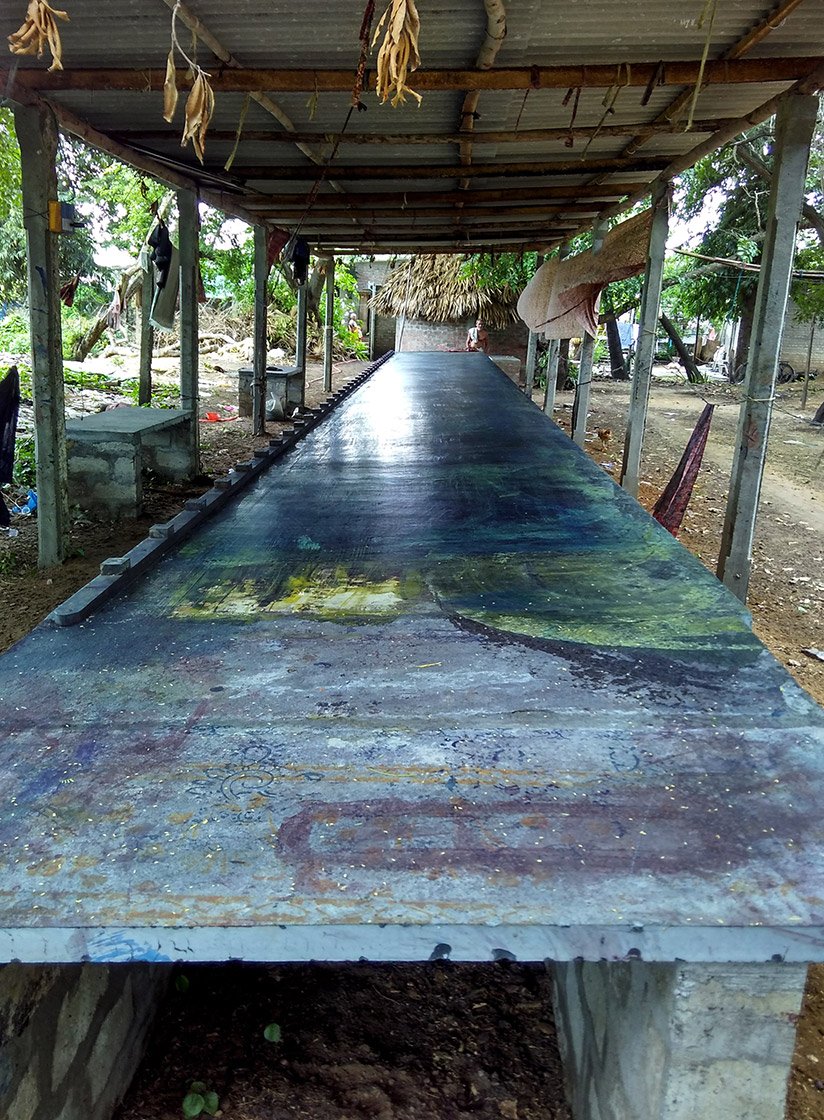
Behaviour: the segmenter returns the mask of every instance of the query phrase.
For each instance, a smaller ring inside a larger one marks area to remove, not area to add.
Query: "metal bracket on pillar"
[[[266,434],[265,422],[266,406],[266,372],[268,345],[267,324],[267,296],[268,276],[267,231],[265,226],[259,225],[254,228],[254,322],[253,345],[253,390],[252,397],[253,435],[262,436]]]
[[[328,259],[326,281],[325,317],[324,332],[324,391],[327,393],[331,392],[332,384],[332,367],[334,336],[335,270],[335,259],[331,255]]]
[[[55,165],[58,134],[54,114],[48,108],[16,106],[14,119],[21,155],[23,218],[26,232],[28,291],[34,408],[38,507],[38,564],[46,568],[63,561],[66,557],[69,528],[61,320],[58,261],[58,235],[49,231],[48,204],[58,198]]]
[[[666,183],[657,190],[653,199],[653,220],[642,296],[638,343],[634,365],[620,483],[631,494],[637,497],[640,475],[640,466],[655,348],[655,334],[659,312],[664,260],[668,228],[670,189]]]
[[[192,476],[199,472],[199,427],[198,423],[199,387],[198,283],[199,225],[197,198],[193,192],[181,189],[177,194],[180,277],[180,368],[181,408],[189,413],[191,418],[190,449],[190,469]]]
[[[770,426],[780,346],[792,273],[797,226],[803,201],[807,166],[818,107],[818,96],[790,94],[782,102],[776,117],[775,161],[745,382],[745,395],[741,407],[718,566],[718,576],[742,602],[746,600],[752,564],[752,548]]]

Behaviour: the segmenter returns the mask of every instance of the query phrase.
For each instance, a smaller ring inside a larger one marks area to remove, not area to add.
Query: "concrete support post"
[[[57,126],[53,113],[47,108],[15,107],[15,125],[21,156],[23,216],[26,235],[32,376],[35,420],[36,476],[38,499],[38,563],[41,568],[61,563],[66,557],[69,524],[65,435],[62,343],[57,234],[49,231],[49,203],[58,199],[55,165],[57,146]]]
[[[795,1038],[795,1020],[801,1007],[807,967],[781,964],[677,964],[634,962],[574,962],[554,964],[556,1019],[573,1120],[693,1120],[697,1117],[745,1117],[749,1120],[782,1120]]]
[[[637,496],[640,476],[640,466],[655,348],[655,334],[659,311],[663,269],[669,218],[669,192],[665,189],[653,199],[654,214],[641,304],[638,341],[634,365],[620,484],[633,496]]]
[[[805,176],[818,106],[817,96],[791,95],[782,102],[776,118],[776,154],[745,382],[745,393],[740,412],[730,486],[719,557],[718,576],[739,599],[746,601],[752,562],[752,547],[769,433],[780,346],[794,258],[796,230],[804,197]]]
[[[573,407],[572,428],[572,438],[577,445],[583,448],[585,444],[586,431],[592,375],[595,338],[586,331],[583,339],[579,363],[579,371]]]
[[[150,264],[148,268],[142,270],[141,307],[141,322],[139,368],[138,405],[150,405],[152,392],[152,361],[154,342],[154,329],[150,321],[151,310],[155,291],[153,266]]]
[[[253,344],[253,384],[252,399],[253,435],[262,436],[266,434],[265,422],[266,408],[266,372],[268,345],[267,322],[267,290],[268,280],[267,231],[265,226],[259,225],[254,227],[254,321]]]
[[[551,418],[553,418],[559,357],[560,340],[556,339],[551,339],[549,345],[546,368],[546,388],[543,406],[543,411]]]
[[[308,305],[306,285],[298,287],[297,300],[296,351],[295,365],[301,374],[299,391],[301,408],[305,404],[306,382],[307,327],[307,317]]]
[[[368,309],[368,357],[370,362],[375,361],[376,341],[377,315],[375,310],[371,303],[376,293],[376,284],[370,284],[370,302]]]
[[[193,475],[199,472],[199,427],[198,422],[199,388],[198,281],[199,230],[197,198],[188,189],[177,192],[180,277],[180,366],[181,408],[191,415],[190,449],[191,453],[191,471]]]
[[[528,339],[525,364],[525,381],[524,392],[528,399],[531,400],[534,387],[534,379],[537,357],[537,346],[538,336],[536,332],[530,330]]]
[[[324,337],[324,391],[327,393],[331,392],[332,384],[332,371],[334,336],[335,277],[335,259],[331,255],[327,262]]]

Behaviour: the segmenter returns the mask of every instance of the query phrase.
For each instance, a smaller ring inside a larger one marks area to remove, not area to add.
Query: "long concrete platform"
[[[481,355],[413,354],[390,359],[273,467],[133,589],[76,628],[41,626],[0,659],[0,960],[36,962],[207,960],[493,959],[503,957],[565,961],[803,962],[824,959],[824,715],[757,641],[738,602]]]

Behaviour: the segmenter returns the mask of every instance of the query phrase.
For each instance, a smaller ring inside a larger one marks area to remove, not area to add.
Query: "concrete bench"
[[[193,473],[191,414],[182,410],[156,409],[127,406],[70,420],[66,424],[67,452],[70,499],[85,508],[102,510],[113,515],[136,516],[141,513],[143,496],[142,473],[148,468],[165,480],[180,481]]]
[[[288,417],[303,404],[303,371],[297,367],[266,367],[266,405],[265,416],[266,420],[282,420]],[[252,394],[254,378],[254,369],[246,367],[238,370],[238,406],[239,416],[252,417]]]

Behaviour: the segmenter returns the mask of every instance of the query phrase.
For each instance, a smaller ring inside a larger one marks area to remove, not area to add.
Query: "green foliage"
[[[15,455],[13,467],[13,480],[15,484],[27,488],[36,488],[35,440],[33,434],[17,433],[15,445]]]
[[[498,254],[474,254],[467,257],[462,270],[462,278],[472,280],[482,289],[495,289],[508,287],[515,291],[521,291],[533,276],[539,265],[538,253],[533,252],[519,253],[506,252]]]
[[[191,1085],[189,1091],[184,1098],[182,1104],[183,1115],[187,1120],[191,1120],[203,1114],[214,1116],[219,1108],[219,1100],[217,1094],[208,1088],[206,1084],[195,1080]]]
[[[188,992],[190,988],[190,983],[189,979],[186,975],[181,973],[175,979],[175,988],[179,993],[184,994]]]
[[[279,1043],[282,1039],[282,1034],[281,1027],[276,1023],[271,1023],[266,1026],[263,1033],[266,1040],[271,1043]]]
[[[0,350],[14,356],[23,355],[28,355],[30,348],[29,321],[28,315],[18,311],[13,311],[0,321]]]

